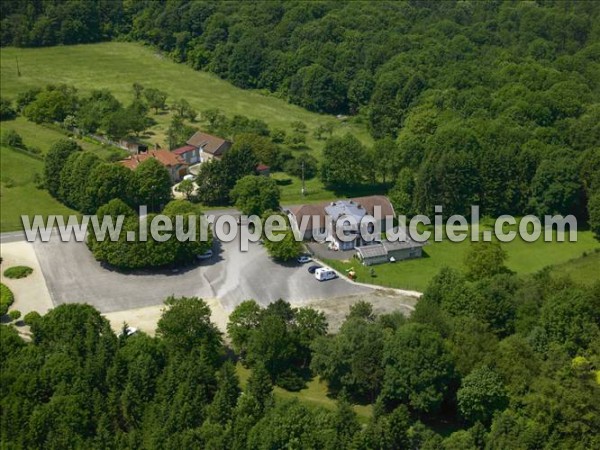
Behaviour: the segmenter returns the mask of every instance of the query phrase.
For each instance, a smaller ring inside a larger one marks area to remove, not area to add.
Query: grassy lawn
[[[159,88],[169,94],[168,102],[185,97],[198,112],[211,108],[219,108],[230,117],[237,114],[263,120],[272,128],[280,128],[290,132],[292,121],[302,121],[308,126],[307,145],[318,156],[325,141],[313,138],[313,130],[327,120],[336,123],[335,134],[351,132],[368,144],[371,140],[364,126],[341,122],[332,116],[312,113],[276,97],[259,92],[239,89],[209,73],[196,71],[184,64],[177,64],[150,48],[134,43],[112,42],[96,44],[28,49],[2,48],[0,61],[1,95],[14,99],[17,93],[31,87],[41,87],[49,83],[66,83],[74,86],[83,92],[104,88],[109,89],[120,101],[129,102],[132,98],[132,83],[138,82],[147,87]],[[164,146],[164,135],[170,119],[169,114],[154,116],[158,123],[152,130],[154,134],[148,141]],[[16,57],[18,57],[21,76],[17,76]]]
[[[52,144],[57,141],[68,137],[68,135],[61,129],[46,125],[38,124],[31,122],[22,116],[18,116],[15,120],[1,122],[0,127],[0,131],[12,130],[16,131],[23,139],[24,144],[28,147],[37,147],[42,153],[46,153]],[[111,151],[119,151],[124,157],[128,154],[123,150],[110,147],[95,142],[90,138],[83,139],[73,138],[84,150],[92,152],[105,159],[110,155]]]
[[[600,249],[596,248],[595,252],[588,252],[578,258],[570,260],[564,263],[556,265],[552,269],[552,274],[556,276],[568,276],[577,283],[590,285],[599,280],[600,256]]]
[[[23,214],[32,216],[39,213],[45,217],[50,214],[59,214],[66,215],[76,213],[60,203],[49,195],[47,191],[38,189],[34,185],[34,175],[37,173],[41,175],[43,170],[43,162],[39,160],[17,152],[9,148],[0,147],[1,162],[0,211],[0,228],[2,232],[21,229],[22,225],[20,217]]]
[[[312,135],[315,128],[327,121],[335,123],[334,134],[352,133],[368,145],[372,141],[363,125],[339,121],[334,116],[316,114],[290,104],[283,100],[260,92],[239,89],[209,73],[196,71],[185,65],[175,63],[148,47],[134,43],[111,42],[97,44],[40,48],[2,48],[0,54],[0,92],[3,97],[14,99],[18,93],[32,87],[42,87],[49,83],[66,83],[74,86],[83,94],[95,89],[107,88],[120,100],[125,103],[132,101],[132,84],[137,81],[145,86],[160,89],[168,93],[167,103],[185,97],[198,112],[211,108],[219,108],[229,117],[239,114],[252,118],[264,120],[272,129],[279,128],[291,133],[291,122],[302,121],[308,126],[307,149],[292,151],[296,154],[307,151],[319,159],[325,140],[318,140]],[[65,136],[59,129],[35,124],[19,116],[16,120],[1,123],[3,128],[15,130],[22,136],[26,145],[39,147],[44,153],[53,142]],[[281,174],[281,177],[292,178],[292,184],[282,187],[282,204],[311,202],[336,198],[338,194],[326,189],[317,178],[306,181],[307,194],[302,196],[300,179]],[[149,130],[145,139],[149,143],[166,147],[165,134],[171,119],[171,112],[152,114],[157,123]],[[87,141],[77,140],[84,149],[95,152],[102,157],[108,156],[109,150],[104,146]],[[16,57],[18,57],[21,76],[17,76]]]
[[[426,255],[423,258],[371,266],[374,270],[376,277],[370,277],[370,267],[364,267],[357,260],[343,261],[328,260],[327,264],[338,270],[344,272],[351,267],[356,271],[359,281],[385,286],[404,289],[423,291],[431,279],[443,267],[447,266],[459,269],[464,269],[464,260],[471,244],[466,240],[460,243],[455,243],[447,240],[440,242],[431,242],[423,248]],[[570,260],[581,257],[584,252],[589,252],[600,248],[600,244],[589,231],[578,231],[578,242],[545,242],[541,240],[531,243],[516,238],[513,242],[501,244],[506,251],[508,256],[506,264],[508,268],[520,274],[527,274],[536,272],[547,266],[562,265],[570,268]],[[600,279],[600,275],[592,263],[584,264],[587,269],[584,273],[578,274],[578,278],[591,281]],[[569,272],[574,272],[578,269],[572,268]]]
[[[308,383],[306,388],[296,392],[291,392],[278,387],[274,387],[274,392],[275,398],[280,400],[297,399],[307,406],[317,407],[321,407],[332,410],[337,407],[334,399],[330,398],[327,394],[327,386],[325,382],[321,382],[319,377],[315,377]],[[354,405],[353,408],[357,415],[360,422],[365,423],[369,420],[372,414],[372,405]],[[250,374],[251,370],[244,367],[239,362],[236,366],[236,371],[240,380],[241,385],[244,386]]]

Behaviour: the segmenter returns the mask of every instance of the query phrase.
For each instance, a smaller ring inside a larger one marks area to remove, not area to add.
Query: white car
[[[201,254],[196,255],[197,259],[200,260],[205,260],[210,259],[213,255],[213,251],[209,249],[205,252]]]
[[[297,260],[298,263],[303,264],[311,261],[312,260],[309,256],[305,255],[301,255]]]

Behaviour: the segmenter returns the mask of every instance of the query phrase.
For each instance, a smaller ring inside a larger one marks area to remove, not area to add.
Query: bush
[[[12,102],[8,99],[0,97],[0,119],[1,121],[14,119],[16,116],[16,111],[12,106]]]
[[[33,272],[32,268],[25,266],[16,266],[8,268],[4,272],[4,276],[11,279],[17,279],[24,278],[28,276]]]
[[[17,310],[13,310],[8,313],[8,314],[11,320],[13,321],[17,321],[21,316],[21,312]]]
[[[23,320],[25,324],[31,326],[35,323],[41,319],[41,315],[36,311],[31,311],[25,315]]]
[[[14,300],[14,296],[11,290],[4,284],[0,283],[0,316],[5,315],[8,311],[9,307],[13,304]]]
[[[3,132],[1,141],[3,145],[14,148],[20,148],[20,149],[24,148],[24,144],[21,136],[13,129],[9,129],[4,134]]]

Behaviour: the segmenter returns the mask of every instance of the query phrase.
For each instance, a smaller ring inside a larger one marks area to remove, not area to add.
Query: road
[[[105,269],[93,257],[84,242],[62,242],[58,239],[51,239],[48,243],[36,241],[33,245],[47,284],[54,305],[73,302],[83,302],[91,304],[104,313],[145,307],[160,304],[168,296],[194,296],[219,299],[226,311],[230,311],[243,300],[254,299],[264,305],[280,298],[299,304],[320,299],[338,297],[373,292],[371,288],[354,284],[345,279],[337,279],[319,283],[308,271],[306,265],[276,263],[269,258],[264,247],[259,244],[251,244],[248,252],[240,252],[238,239],[228,243],[215,242],[214,257],[188,269],[177,272],[147,273],[122,273]]]

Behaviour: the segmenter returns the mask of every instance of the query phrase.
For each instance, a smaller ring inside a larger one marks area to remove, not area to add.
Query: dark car
[[[322,267],[323,266],[317,265],[312,265],[308,267],[308,272],[312,274],[315,273],[316,270]]]

